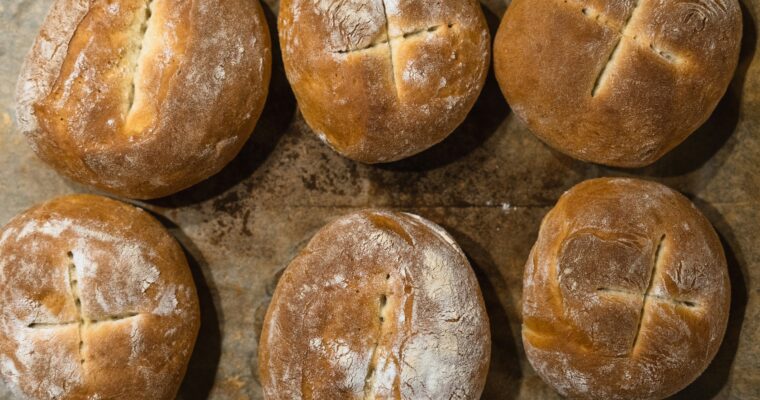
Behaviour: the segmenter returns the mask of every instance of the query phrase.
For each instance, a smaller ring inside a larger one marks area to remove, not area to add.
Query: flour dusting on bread
[[[59,198],[31,209],[10,221],[0,236],[0,299],[6,306],[0,312],[0,371],[25,398],[111,398],[122,396],[137,399],[169,399],[174,398],[198,330],[198,304],[191,275],[181,250],[165,230],[146,213],[128,205],[100,197],[83,195]]]
[[[565,194],[543,221],[539,236],[526,265],[523,289],[523,340],[529,361],[542,378],[565,396],[618,399],[636,398],[655,399],[665,398],[682,389],[702,373],[717,352],[726,328],[730,299],[730,287],[725,257],[719,240],[711,225],[685,197],[660,184],[632,179],[597,179],[581,183]]]
[[[287,269],[281,279],[269,310],[260,346],[260,369],[264,391],[268,396],[283,395],[292,398],[306,398],[318,394],[323,397],[365,399],[401,397],[417,397],[477,399],[482,391],[490,353],[490,339],[487,318],[477,282],[465,256],[448,234],[435,224],[410,214],[368,210],[342,217],[321,230]]]
[[[485,81],[490,57],[490,36],[479,3],[473,0],[455,1],[422,0],[414,2],[391,0],[286,0],[281,3],[278,24],[287,76],[299,100],[299,107],[308,125],[333,148],[352,159],[368,163],[392,162],[420,152],[443,140],[462,122],[474,103]]]
[[[55,0],[22,69],[17,87],[19,125],[37,154],[60,173],[78,182],[129,198],[153,198],[165,196],[190,186],[216,173],[235,156],[251,133],[262,110],[268,92],[271,67],[271,45],[264,15],[260,3],[243,0],[220,1],[216,0],[183,1],[179,0],[120,0],[116,2],[100,2],[89,0]]]

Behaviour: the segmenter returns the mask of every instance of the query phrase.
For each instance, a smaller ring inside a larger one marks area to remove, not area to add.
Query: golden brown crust
[[[280,5],[279,32],[285,67],[305,120],[320,137],[341,154],[358,161],[372,163],[395,161],[420,152],[443,140],[463,121],[483,87],[490,60],[490,38],[482,11],[477,0],[347,0],[283,0]]]
[[[56,0],[22,69],[17,91],[19,123],[37,154],[66,177],[129,198],[153,198],[168,195],[192,185],[216,173],[236,155],[253,130],[267,96],[271,64],[271,44],[263,11],[258,1],[240,0],[121,0],[114,2],[95,0]]]
[[[192,276],[181,248],[163,227],[144,211],[116,201],[96,196],[78,195],[59,198],[35,207],[13,219],[0,232],[0,301],[3,305],[0,321],[0,372],[20,396],[27,398],[85,399],[173,399],[183,378],[199,328],[199,305]]]
[[[715,356],[725,332],[730,304],[730,286],[726,261],[719,238],[705,217],[682,195],[660,184],[632,179],[598,179],[582,183],[565,194],[543,222],[537,242],[527,263],[524,280],[522,336],[528,358],[541,377],[563,395],[573,398],[606,399],[663,399],[681,390],[699,376]]]
[[[267,314],[259,348],[259,370],[266,399],[478,399],[483,390],[490,357],[490,335],[488,320],[478,283],[465,256],[447,233],[433,223],[409,214],[368,210],[343,217],[323,228],[288,267],[279,282]]]
[[[494,60],[497,79],[512,109],[540,139],[556,149],[581,160],[622,167],[641,167],[652,163],[677,146],[706,121],[725,92],[738,62],[742,30],[741,10],[736,0],[675,1],[663,0],[513,0],[495,38]]]

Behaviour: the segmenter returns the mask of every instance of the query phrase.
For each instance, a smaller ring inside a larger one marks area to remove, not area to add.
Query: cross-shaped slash
[[[80,363],[84,365],[85,361],[84,350],[85,346],[83,334],[83,330],[92,325],[122,320],[137,317],[141,313],[130,313],[122,315],[116,315],[101,319],[91,319],[86,317],[82,311],[82,305],[80,297],[79,282],[78,282],[76,266],[73,260],[73,252],[67,252],[69,262],[68,269],[68,276],[70,284],[70,292],[77,311],[77,319],[73,321],[57,323],[33,322],[27,328],[36,329],[52,329],[65,326],[78,325],[79,351]]]

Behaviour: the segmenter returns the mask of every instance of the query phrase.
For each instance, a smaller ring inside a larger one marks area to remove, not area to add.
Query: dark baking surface
[[[202,303],[203,327],[179,398],[186,399],[262,399],[256,368],[257,341],[267,303],[281,270],[316,230],[335,217],[364,207],[384,207],[414,212],[441,224],[453,234],[468,255],[479,277],[491,320],[494,343],[492,365],[484,399],[549,399],[559,397],[535,375],[525,358],[520,341],[520,303],[522,270],[543,216],[564,191],[584,179],[603,176],[638,176],[664,183],[688,195],[716,226],[726,248],[733,288],[729,328],[718,356],[701,378],[675,397],[681,399],[760,399],[760,135],[760,76],[755,58],[760,0],[742,0],[745,26],[740,66],[729,90],[708,123],[682,145],[653,166],[632,172],[576,162],[542,145],[510,111],[491,75],[484,91],[467,121],[447,141],[412,159],[380,167],[360,165],[338,156],[312,135],[297,111],[295,101],[285,78],[276,46],[270,98],[251,140],[237,159],[218,175],[182,193],[142,205],[154,211],[179,239],[190,259]],[[0,225],[31,205],[61,194],[87,191],[57,176],[35,157],[15,126],[13,93],[20,64],[32,43],[51,0],[1,0],[0,11]],[[494,33],[508,0],[485,0],[484,10]],[[277,0],[266,0],[265,8],[272,32],[276,25]],[[0,383],[0,399],[14,398]]]

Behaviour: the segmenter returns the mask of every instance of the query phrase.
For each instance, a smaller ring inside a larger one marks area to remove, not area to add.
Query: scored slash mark
[[[401,38],[405,39],[423,34],[424,33],[432,33],[445,26],[452,28],[456,24],[450,23],[446,25],[437,25],[431,26],[427,28],[404,33],[403,34],[390,37],[390,40],[395,40]],[[378,42],[374,42],[370,44],[360,48],[352,49],[345,49],[334,51],[334,53],[343,54],[359,52],[369,50],[388,43],[389,39],[387,37],[382,40]]]
[[[699,306],[696,302],[688,300],[675,299],[670,297],[658,295],[650,294],[646,294],[645,298],[650,298],[654,300],[666,303],[670,303],[675,306],[681,306],[689,308],[695,308]],[[600,287],[596,291],[607,293],[628,296],[642,296],[642,294],[637,292],[620,289],[616,289],[604,287]]]
[[[593,13],[588,7],[581,10],[584,15],[595,20],[598,23],[610,29],[617,31],[619,35],[618,41],[611,52],[607,62],[598,74],[593,86],[591,96],[595,97],[607,78],[614,64],[616,64],[624,40],[627,39],[632,41],[642,47],[646,47],[669,64],[674,64],[679,61],[677,56],[661,49],[657,48],[653,42],[645,43],[641,40],[638,35],[629,32],[634,21],[638,16],[642,9],[641,5],[644,0],[637,0],[635,4],[634,8],[628,18],[624,23],[621,29],[611,24],[604,15]],[[563,1],[568,4],[568,0]]]
[[[396,95],[398,98],[398,86],[396,82],[395,73],[395,69],[393,55],[393,49],[392,40],[390,32],[390,22],[388,18],[387,6],[386,5],[386,0],[382,0],[383,10],[384,15],[386,23],[386,33],[388,46],[389,50],[389,54],[391,70],[391,77]]]
[[[432,33],[445,26],[450,29],[456,25],[454,23],[450,23],[443,25],[436,25],[404,33],[400,35],[392,36],[390,32],[391,27],[387,9],[386,0],[382,0],[383,12],[386,24],[386,34],[384,39],[380,41],[371,43],[362,48],[352,49],[350,48],[333,51],[333,53],[344,54],[359,52],[375,48],[381,45],[387,45],[389,53],[389,58],[391,73],[391,78],[397,98],[399,95],[399,90],[396,78],[396,71],[394,59],[394,54],[393,41],[400,38],[405,39],[426,33]]]
[[[152,9],[151,9],[153,1],[151,0],[145,2],[140,29],[141,40],[137,52],[137,57],[134,61],[134,69],[132,72],[132,81],[128,99],[127,115],[131,114],[135,99],[138,80],[137,71],[139,67],[139,61],[142,57],[145,44],[145,38],[152,15]]]
[[[78,352],[80,359],[80,363],[84,364],[85,360],[83,352],[84,344],[84,340],[82,332],[84,321],[82,314],[81,300],[80,295],[76,270],[76,265],[73,260],[73,252],[67,252],[69,263],[68,270],[70,286],[70,291],[76,307],[77,314],[78,336],[79,343]]]
[[[658,244],[654,254],[653,264],[650,273],[649,281],[646,289],[643,295],[644,296],[640,313],[636,332],[631,349],[631,354],[635,348],[640,336],[641,329],[647,304],[650,299],[650,295],[656,276],[660,270],[662,259],[662,255],[665,239],[665,235],[663,235],[658,242]]]
[[[379,308],[378,312],[379,320],[378,335],[372,349],[370,357],[370,363],[366,374],[364,388],[364,394],[366,399],[375,398],[374,387],[374,383],[377,366],[379,362],[378,348],[383,337],[386,333],[387,328],[385,318],[385,312],[388,305],[388,295],[384,293],[380,295],[379,302]],[[390,280],[391,274],[386,274],[386,282]]]
[[[79,284],[77,276],[77,267],[73,260],[73,253],[68,251],[67,255],[69,263],[67,269],[70,287],[70,294],[75,305],[77,313],[77,319],[74,321],[59,323],[41,323],[33,322],[27,326],[32,329],[48,329],[76,324],[78,328],[77,331],[79,343],[77,347],[81,365],[85,363],[84,351],[85,343],[84,344],[83,330],[90,325],[133,318],[141,314],[137,313],[131,313],[123,315],[112,316],[99,320],[94,320],[86,318],[82,311],[82,304],[80,296]]]
[[[634,8],[629,17],[626,21],[621,31],[621,35],[609,57],[608,61],[603,68],[596,80],[592,92],[592,97],[595,97],[604,80],[606,77],[611,66],[616,60],[624,39],[637,12],[640,8],[641,2],[643,0],[637,0],[635,4]]]
[[[639,340],[647,306],[650,301],[658,301],[671,303],[676,306],[681,306],[689,308],[693,308],[699,305],[692,301],[675,299],[660,295],[651,294],[655,280],[662,268],[663,260],[663,255],[666,237],[664,234],[660,239],[654,254],[654,257],[647,287],[643,294],[624,290],[605,288],[604,287],[597,289],[598,291],[622,295],[635,296],[643,296],[641,309],[639,314],[639,318],[635,336],[630,349],[631,355],[635,349]]]

